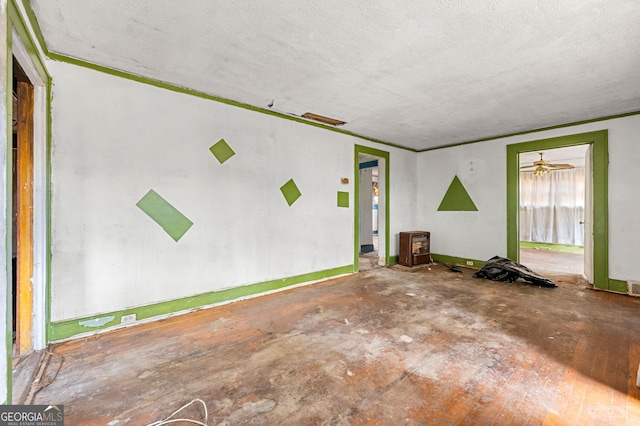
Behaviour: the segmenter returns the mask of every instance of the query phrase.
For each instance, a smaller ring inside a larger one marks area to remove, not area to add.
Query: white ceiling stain
[[[273,100],[274,111],[298,115],[311,112],[348,122],[342,129],[411,148],[422,149],[640,110],[640,0],[414,0],[410,1],[372,0],[366,2],[291,0],[264,2],[241,0],[108,0],[30,0],[50,51],[263,108]]]

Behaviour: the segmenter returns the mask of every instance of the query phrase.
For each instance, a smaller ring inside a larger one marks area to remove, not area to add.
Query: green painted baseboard
[[[578,253],[584,253],[584,247],[582,246],[565,245],[561,244],[556,244],[536,242],[524,241],[520,241],[520,248],[530,248],[547,249],[551,250],[571,252]]]
[[[135,314],[137,321],[194,309],[219,303],[229,301],[307,282],[315,281],[340,275],[353,273],[353,265],[347,265],[341,267],[320,271],[269,281],[223,290],[210,292],[180,299],[143,306],[76,319],[51,323],[49,331],[50,341],[57,341],[67,339],[74,336],[120,326],[123,316]]]
[[[432,253],[431,256],[433,261],[441,263],[451,264],[469,267],[478,268],[482,268],[486,262],[478,260],[456,257]],[[471,262],[471,264],[468,263]]]
[[[609,278],[608,283],[608,291],[627,294],[628,292],[628,288],[627,281],[618,280]]]
[[[390,256],[389,259],[389,265],[398,264],[399,260],[399,256],[397,255],[393,256]]]

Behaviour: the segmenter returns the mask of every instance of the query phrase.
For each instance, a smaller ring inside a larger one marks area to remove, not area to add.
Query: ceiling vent
[[[346,122],[339,120],[327,117],[312,113],[308,112],[302,114],[302,117],[312,120],[331,125],[338,126],[346,124]]]

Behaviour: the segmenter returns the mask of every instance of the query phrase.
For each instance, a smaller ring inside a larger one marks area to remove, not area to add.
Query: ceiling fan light
[[[550,169],[543,166],[538,166],[533,172],[535,176],[542,176],[543,174],[550,173],[551,171]]]

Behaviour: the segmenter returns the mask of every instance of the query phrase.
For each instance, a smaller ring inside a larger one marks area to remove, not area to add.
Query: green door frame
[[[390,255],[389,250],[390,244],[389,231],[390,217],[389,203],[390,197],[390,175],[389,152],[380,150],[373,148],[356,144],[354,156],[354,258],[353,271],[358,273],[359,269],[360,235],[360,200],[359,202],[360,182],[359,155],[366,154],[378,157],[383,158],[385,166],[384,168],[385,176],[384,186],[385,194],[385,202],[384,206],[385,212],[385,264],[390,265]]]
[[[558,137],[507,145],[507,257],[518,262],[519,252],[519,166],[518,154],[522,152],[538,151],[587,144],[591,144],[593,163],[592,169],[593,177],[593,276],[594,286],[600,289],[621,292],[627,292],[608,279],[608,130],[592,132]]]

